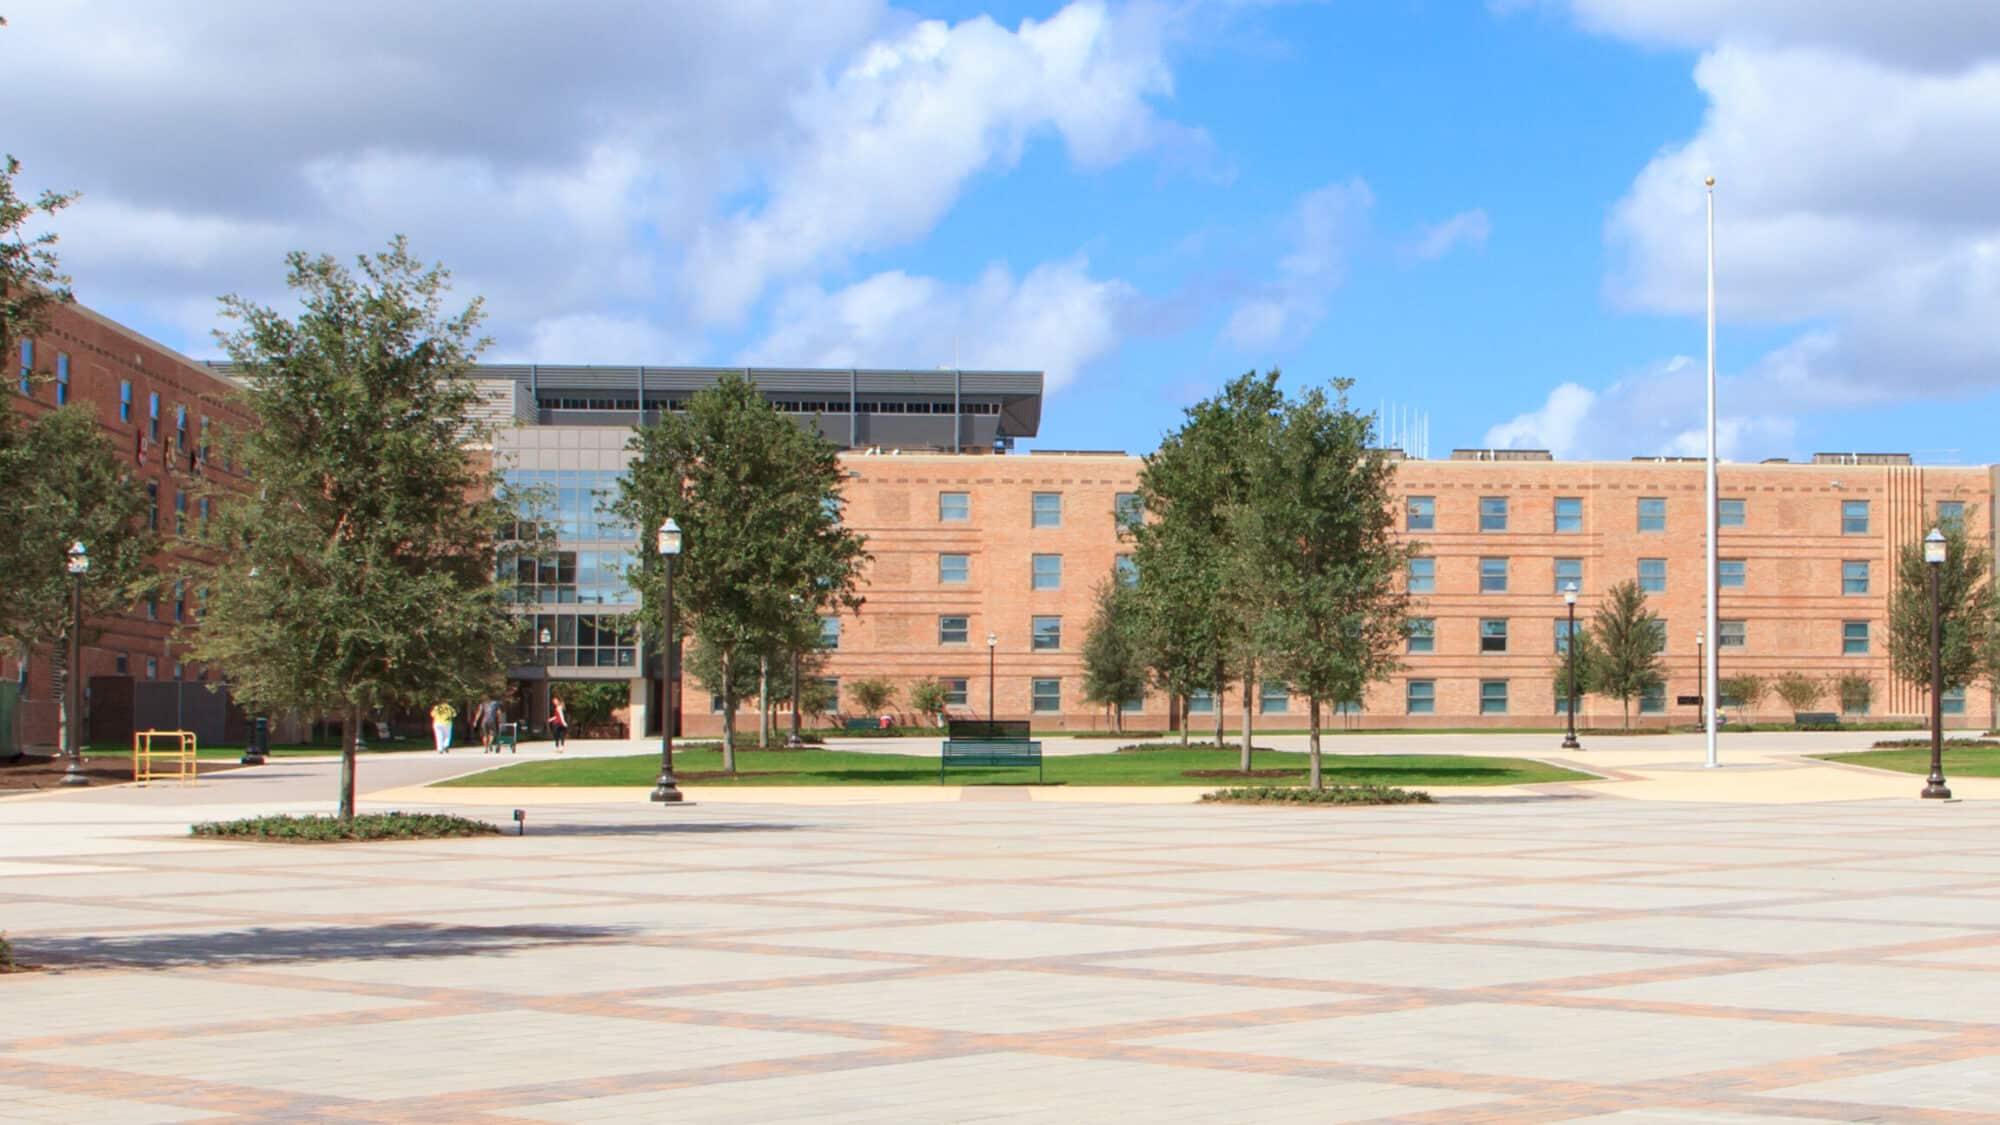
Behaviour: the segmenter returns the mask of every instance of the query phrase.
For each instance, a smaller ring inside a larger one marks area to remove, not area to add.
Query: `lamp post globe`
[[[1567,626],[1564,639],[1567,657],[1566,686],[1567,701],[1566,712],[1567,720],[1565,737],[1561,744],[1561,749],[1576,750],[1581,748],[1576,733],[1575,713],[1577,702],[1577,644],[1575,638],[1575,610],[1578,594],[1577,583],[1571,582],[1564,586],[1563,596],[1567,611]]]
[[[1921,797],[1929,799],[1949,799],[1952,795],[1942,771],[1942,696],[1944,688],[1942,656],[1942,630],[1940,600],[1941,573],[1948,556],[1948,542],[1940,528],[1934,526],[1923,540],[1923,557],[1928,577],[1931,620],[1931,745],[1930,770]]]
[[[673,593],[675,562],[682,549],[682,530],[674,519],[667,517],[656,533],[656,546],[664,568],[662,659],[661,770],[650,800],[662,803],[680,803],[685,797],[678,788],[673,770],[674,680],[678,642],[674,630],[674,612]]]
[[[64,689],[66,707],[64,735],[67,743],[67,765],[60,784],[67,787],[86,786],[89,782],[81,766],[80,725],[80,666],[81,600],[82,583],[89,568],[88,550],[81,541],[74,541],[66,553],[66,569],[71,578],[71,613],[67,641],[67,658]]]

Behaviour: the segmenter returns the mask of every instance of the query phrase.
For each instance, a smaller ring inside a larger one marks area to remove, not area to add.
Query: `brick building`
[[[88,404],[131,466],[136,485],[149,491],[151,520],[167,546],[156,564],[169,578],[159,597],[139,603],[127,614],[87,620],[81,657],[86,738],[118,738],[128,734],[136,697],[161,693],[138,685],[206,681],[210,671],[189,661],[174,635],[199,619],[205,594],[196,583],[171,577],[185,564],[205,557],[207,531],[225,497],[205,495],[210,489],[241,490],[247,483],[223,437],[249,424],[231,384],[208,369],[78,304],[52,309],[42,333],[18,343],[6,392],[17,396],[11,406],[30,417],[64,404]],[[26,746],[53,746],[58,738],[49,654],[37,648],[23,664],[12,650],[0,654],[0,681],[14,685],[20,699],[10,735]],[[189,709],[208,709],[207,692],[185,691]]]

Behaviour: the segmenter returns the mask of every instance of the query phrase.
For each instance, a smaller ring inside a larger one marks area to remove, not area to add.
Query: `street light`
[[[996,633],[988,632],[986,642],[989,652],[989,733],[994,720],[994,662],[998,639]]]
[[[1947,540],[1939,528],[1933,527],[1923,542],[1923,555],[1928,575],[1931,615],[1931,652],[1932,674],[1931,707],[1931,751],[1930,772],[1921,797],[1936,799],[1949,799],[1951,794],[1942,772],[1942,704],[1943,678],[1940,600],[1940,574],[1947,557]]]
[[[1575,711],[1577,704],[1577,645],[1575,635],[1575,610],[1577,599],[1577,583],[1571,582],[1565,585],[1563,597],[1567,608],[1568,624],[1565,636],[1567,655],[1567,733],[1561,745],[1562,749],[1577,750],[1581,748],[1576,735]]]
[[[71,603],[72,612],[68,640],[68,653],[65,692],[67,702],[66,731],[68,746],[68,763],[60,784],[64,786],[84,786],[90,784],[81,766],[80,734],[80,699],[79,682],[82,582],[90,566],[87,550],[81,541],[75,541],[67,552],[67,571],[72,580]]]
[[[790,731],[786,743],[786,749],[802,749],[800,705],[800,666],[801,660],[799,647],[795,644],[791,653],[791,712]],[[801,606],[803,599],[797,594],[791,594],[791,600],[795,607]]]
[[[672,712],[674,657],[678,645],[674,632],[673,589],[675,560],[682,550],[682,531],[670,516],[658,528],[656,544],[665,569],[663,623],[662,751],[661,773],[651,797],[655,802],[674,803],[684,799],[673,775],[673,716]]]

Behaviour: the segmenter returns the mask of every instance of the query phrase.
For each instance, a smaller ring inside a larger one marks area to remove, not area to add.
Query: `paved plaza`
[[[112,789],[0,799],[0,920],[23,958],[55,971],[0,978],[0,1121],[1095,1121],[2000,1121],[2000,803],[1883,799],[1776,804],[1627,800],[1598,788],[1453,795],[1431,808],[1319,809],[1029,801],[1016,789],[945,791],[886,805],[711,801],[666,811],[635,798],[572,804],[549,792],[529,810],[526,837],[319,847],[196,842],[183,837],[189,819],[326,805],[327,765],[289,762],[192,788]],[[482,764],[408,756],[364,763],[364,783],[445,807],[476,790],[415,790],[415,783]]]

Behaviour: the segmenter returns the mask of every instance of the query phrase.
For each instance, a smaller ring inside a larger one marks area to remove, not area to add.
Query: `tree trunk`
[[[1317,696],[1311,696],[1309,700],[1310,725],[1309,730],[1310,768],[1310,789],[1317,791],[1322,789],[1321,734],[1320,702]]]
[[[769,679],[768,656],[759,655],[759,680],[758,697],[759,719],[758,744],[760,750],[769,750],[770,713],[769,708]]]
[[[1241,734],[1240,770],[1247,773],[1252,769],[1253,739],[1253,698],[1255,694],[1255,660],[1246,663],[1244,680],[1243,715],[1243,722]]]
[[[1122,702],[1112,704],[1112,715],[1114,731],[1121,734],[1123,733],[1123,715]]]
[[[1175,696],[1173,701],[1170,705],[1176,708],[1180,723],[1181,743],[1184,749],[1190,745],[1190,722],[1191,716],[1187,709],[1186,696]]]
[[[1623,711],[1623,724],[1625,729],[1629,730],[1631,726],[1630,703],[1630,696],[1621,697],[1621,704]]]
[[[357,706],[350,705],[346,710],[343,726],[338,819],[351,820],[355,814],[355,789],[356,751],[363,711]]]
[[[723,721],[722,742],[723,772],[733,775],[736,771],[735,750],[735,723],[736,701],[733,691],[733,649],[724,646],[720,652],[721,693],[723,706]]]
[[[1214,745],[1219,750],[1225,748],[1226,690],[1226,685],[1218,687],[1214,694],[1213,712],[1215,727],[1215,734]]]

